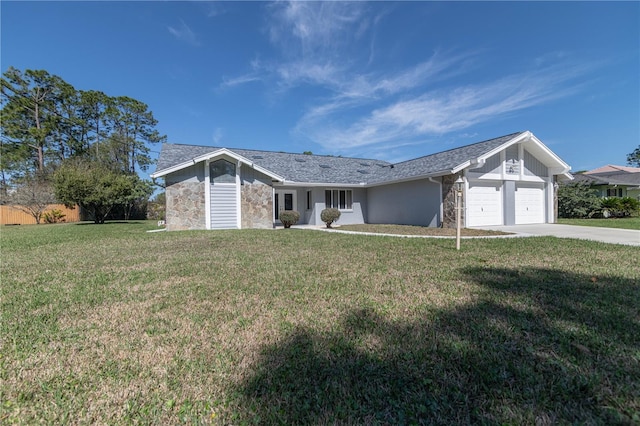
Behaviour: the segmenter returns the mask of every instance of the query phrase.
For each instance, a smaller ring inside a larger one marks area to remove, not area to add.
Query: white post
[[[462,190],[464,183],[464,179],[460,175],[453,185],[455,185],[456,197],[455,195],[456,203],[456,250],[460,250],[461,228],[461,216],[462,204],[461,200],[462,194]]]
[[[456,250],[460,250],[461,228],[461,191],[458,189],[456,189],[456,229]]]

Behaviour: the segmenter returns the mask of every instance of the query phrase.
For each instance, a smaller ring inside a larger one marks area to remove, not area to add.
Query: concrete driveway
[[[554,236],[560,238],[572,238],[590,240],[608,243],[640,246],[640,230],[635,230],[581,226],[557,224],[530,224],[528,225],[494,226],[476,228],[483,229],[496,230],[514,233],[524,236]]]

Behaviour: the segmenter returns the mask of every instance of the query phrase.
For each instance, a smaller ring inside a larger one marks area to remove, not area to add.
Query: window
[[[607,197],[622,197],[622,188],[608,188],[607,191]]]
[[[291,193],[285,193],[284,196],[284,210],[289,211],[293,210],[293,194]]]
[[[326,208],[336,208],[340,210],[352,210],[352,190],[325,190],[325,202]]]
[[[311,210],[312,208],[312,191],[307,191],[306,196],[306,206],[307,210]]]
[[[210,163],[210,183],[236,183],[236,175],[235,164],[225,160],[221,159]]]

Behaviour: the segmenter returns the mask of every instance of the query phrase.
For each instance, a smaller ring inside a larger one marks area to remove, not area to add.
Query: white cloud
[[[294,1],[273,3],[267,8],[271,18],[267,29],[270,40],[278,53],[275,57],[251,61],[251,71],[238,77],[224,79],[220,87],[232,87],[258,80],[268,83],[270,88],[283,93],[301,86],[312,88],[300,118],[292,130],[293,135],[311,140],[331,152],[348,153],[365,148],[373,153],[405,145],[417,144],[431,137],[464,130],[476,124],[492,120],[575,93],[581,87],[575,77],[586,75],[589,66],[571,66],[566,52],[554,52],[534,59],[531,70],[520,74],[503,75],[491,81],[473,84],[455,85],[456,78],[482,69],[482,56],[485,52],[478,51],[458,52],[438,50],[411,66],[390,70],[388,61],[384,70],[371,68],[377,56],[375,50],[376,29],[388,14],[384,11],[374,16],[365,2],[310,2]]]
[[[186,42],[194,46],[199,46],[200,43],[196,35],[186,23],[181,19],[180,21],[180,25],[177,27],[168,26],[167,28],[170,34],[171,34],[179,40]]]
[[[369,104],[368,112],[352,123],[345,123],[340,117],[346,115],[353,104],[331,101],[315,107],[301,119],[295,130],[297,134],[305,136],[329,150],[343,152],[354,149],[385,144],[409,143],[418,139],[466,129],[473,125],[500,117],[574,93],[579,87],[578,83],[573,84],[569,81],[585,72],[582,67],[569,68],[564,67],[534,73],[511,76],[482,85],[473,85],[445,90],[428,90],[413,96],[407,95],[400,100],[386,97],[378,102]]]
[[[336,1],[318,2],[292,1],[290,2],[276,2],[271,7],[273,20],[269,30],[271,41],[288,49],[293,44],[297,44],[303,55],[315,55],[321,52],[325,53],[335,51],[336,46],[343,45],[352,37],[351,26],[356,25],[362,28],[361,34],[366,31],[365,2],[342,2]]]
[[[222,15],[226,13],[226,8],[224,7],[222,2],[216,1],[210,1],[205,3],[205,4],[207,8],[207,17],[209,18],[213,18]]]
[[[243,75],[231,78],[223,77],[223,81],[219,88],[230,88],[236,86],[242,85],[248,83],[262,80],[262,77],[257,74],[254,73],[250,74]]]
[[[218,145],[222,139],[223,137],[223,129],[219,127],[216,127],[213,132],[212,136],[212,140],[214,144]]]

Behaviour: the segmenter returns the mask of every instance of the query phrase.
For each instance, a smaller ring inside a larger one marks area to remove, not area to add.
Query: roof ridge
[[[473,143],[454,148],[451,148],[447,150],[435,152],[435,153],[425,155],[393,164],[397,165],[425,158],[436,155],[442,154],[453,151],[481,144],[508,137],[512,137],[510,139],[525,132],[526,131],[521,131],[501,136]]]
[[[584,172],[584,174],[591,175],[605,174],[618,173],[640,173],[640,168],[630,166],[626,166],[610,164],[606,164],[606,165],[598,167],[594,169]],[[614,170],[605,170],[608,168]]]
[[[336,158],[356,160],[362,160],[380,162],[388,164],[392,164],[389,161],[371,158],[359,157],[343,156],[328,154],[309,154],[281,151],[268,150],[264,149],[245,148],[233,147],[214,146],[198,145],[166,142],[162,145],[170,145],[201,148],[210,148],[213,150],[226,149],[232,151],[251,151],[268,153],[273,154],[280,154],[295,155],[313,157]]]

